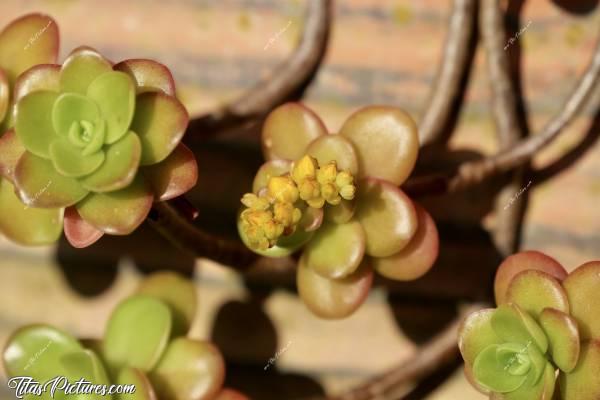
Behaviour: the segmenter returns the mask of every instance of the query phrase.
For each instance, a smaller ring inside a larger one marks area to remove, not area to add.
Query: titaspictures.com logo
[[[36,382],[32,377],[17,377],[11,378],[8,382],[8,387],[15,390],[15,396],[19,399],[23,399],[25,395],[29,395],[40,396],[45,393],[49,393],[52,399],[55,395],[60,392],[69,395],[93,394],[103,396],[117,394],[131,394],[135,393],[136,389],[135,385],[113,385],[95,384],[82,378],[74,382],[70,382],[65,376],[58,376],[44,383]]]

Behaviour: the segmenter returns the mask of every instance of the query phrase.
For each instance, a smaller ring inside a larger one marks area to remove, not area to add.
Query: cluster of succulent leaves
[[[566,400],[595,400],[600,398],[600,261],[594,261],[583,264],[568,274],[560,264],[549,256],[533,251],[525,251],[508,257],[500,266],[496,275],[494,288],[497,308],[478,311],[468,316],[460,329],[459,347],[465,362],[465,374],[474,386],[494,399],[519,400],[549,400],[559,398]]]
[[[190,281],[173,273],[165,272],[152,275],[143,280],[136,293],[120,303],[113,312],[109,320],[102,340],[78,340],[67,333],[47,325],[34,325],[21,328],[10,337],[3,353],[3,360],[8,375],[12,377],[27,376],[42,384],[58,376],[66,377],[70,383],[83,379],[95,385],[135,385],[136,389],[134,394],[105,395],[84,395],[86,399],[113,398],[117,399],[162,400],[248,400],[244,396],[230,389],[223,389],[224,373],[224,361],[218,349],[209,342],[186,337],[196,312],[197,298],[195,287]],[[39,396],[28,395],[24,398],[52,399],[52,394],[48,391]],[[58,393],[57,398],[74,398],[77,396]]]
[[[195,185],[197,177],[197,164],[191,151],[180,142],[188,123],[188,113],[175,96],[175,84],[167,67],[152,60],[132,59],[113,64],[93,49],[85,47],[76,48],[61,65],[55,64],[58,52],[58,29],[54,20],[45,15],[29,14],[11,23],[0,34],[0,205],[0,232],[13,241],[26,245],[39,245],[55,242],[64,230],[66,237],[76,248],[91,245],[104,234],[124,235],[132,232],[144,221],[155,201],[164,201],[180,195]]]
[[[438,233],[434,222],[427,212],[413,201],[399,188],[414,168],[419,148],[416,124],[408,114],[397,108],[374,106],[361,109],[347,119],[337,134],[329,134],[321,119],[311,110],[299,103],[287,103],[273,110],[266,118],[262,133],[263,152],[267,161],[258,171],[251,191],[242,198],[243,207],[238,219],[238,230],[243,241],[250,249],[264,256],[283,257],[303,248],[297,274],[298,293],[311,311],[324,318],[343,318],[354,312],[366,298],[373,280],[373,270],[390,279],[413,280],[425,274],[435,262],[438,252]]]

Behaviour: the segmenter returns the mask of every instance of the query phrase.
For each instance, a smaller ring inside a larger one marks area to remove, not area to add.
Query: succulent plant
[[[0,201],[4,200],[10,206],[0,212],[0,225],[11,239],[26,244],[44,244],[56,241],[62,230],[64,217],[64,231],[70,242],[77,247],[89,246],[105,233],[117,235],[129,234],[144,221],[154,201],[164,201],[180,195],[196,185],[197,167],[193,153],[180,142],[188,123],[188,113],[175,96],[175,85],[169,70],[157,62],[139,59],[127,60],[114,65],[93,49],[81,47],[74,50],[62,65],[48,64],[37,65],[17,75],[17,70],[10,76],[16,81],[12,98],[14,102],[14,127],[3,136],[0,143],[0,169],[5,177],[14,184],[16,197],[2,184]],[[8,229],[15,217],[7,211],[20,208],[52,215],[50,225],[41,230],[25,218],[25,228]]]
[[[416,162],[419,146],[416,126],[410,116],[400,109],[389,107],[366,107],[350,116],[337,134],[329,134],[321,119],[311,110],[299,103],[287,103],[273,110],[266,119],[262,134],[263,151],[268,161],[260,168],[253,182],[252,193],[245,194],[242,199],[243,206],[238,219],[238,229],[243,242],[251,249],[261,255],[272,257],[286,256],[303,247],[297,274],[297,284],[301,298],[314,313],[325,318],[342,318],[354,312],[366,298],[373,279],[373,269],[389,279],[410,280],[420,277],[431,268],[438,254],[438,236],[435,224],[427,212],[412,201],[399,187],[410,174]]]
[[[142,282],[136,293],[120,303],[110,317],[102,340],[78,340],[67,333],[47,325],[26,326],[16,331],[8,341],[3,354],[4,365],[10,377],[27,376],[42,384],[58,376],[67,378],[71,383],[83,378],[95,385],[136,385],[135,394],[96,396],[92,398],[156,400],[248,400],[244,396],[230,389],[223,389],[224,373],[224,361],[218,349],[212,343],[186,337],[196,312],[197,297],[194,284],[174,273],[165,272],[151,275]],[[58,392],[57,398],[82,398]],[[49,390],[37,398],[52,399]]]
[[[465,373],[474,386],[494,399],[521,400],[539,400],[560,398],[564,400],[594,400],[600,398],[600,306],[600,261],[587,262],[568,274],[558,262],[546,255],[532,250],[509,256],[500,266],[497,272],[494,287],[498,308],[478,311],[467,316],[460,329],[459,347],[465,362]]]

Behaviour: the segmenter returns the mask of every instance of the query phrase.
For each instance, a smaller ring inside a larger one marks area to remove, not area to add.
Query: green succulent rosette
[[[95,385],[106,385],[107,390],[113,385],[135,385],[135,392],[131,394],[66,394],[60,390],[53,395],[48,390],[39,396],[25,395],[24,399],[77,399],[196,400],[248,400],[245,396],[229,389],[222,389],[225,374],[223,357],[217,348],[210,342],[194,339],[187,336],[197,310],[197,297],[194,285],[188,280],[173,273],[155,273],[143,281],[135,294],[121,302],[112,313],[102,339],[78,340],[66,332],[47,325],[31,325],[19,329],[9,338],[3,353],[3,361],[9,377],[27,376],[42,384],[58,376],[65,377],[71,384],[82,378]]]
[[[488,309],[473,313],[466,318],[459,331],[459,347],[465,363],[465,373],[474,386],[494,399],[519,400],[536,400],[560,398],[566,400],[592,400],[600,397],[600,323],[600,308],[596,307],[600,299],[600,262],[590,262],[579,267],[570,274],[555,260],[539,252],[527,251],[508,257],[498,269],[495,281],[495,294],[498,304],[497,309]]]
[[[435,262],[438,252],[438,233],[434,222],[427,212],[408,197],[399,187],[408,177],[414,168],[419,148],[416,124],[408,114],[398,108],[379,106],[367,107],[357,111],[346,120],[337,134],[329,134],[323,122],[313,111],[298,103],[287,103],[273,110],[266,118],[262,133],[263,152],[268,161],[260,168],[254,180],[252,191],[241,200],[244,206],[238,219],[238,229],[243,242],[251,249],[261,255],[272,257],[286,256],[303,248],[298,270],[297,283],[300,296],[311,311],[324,318],[342,318],[354,312],[366,298],[373,278],[373,269],[389,279],[412,280],[424,275]]]
[[[6,145],[0,147],[0,154],[15,154],[11,159],[0,161],[11,172],[8,176],[13,181],[16,193],[23,206],[34,209],[57,210],[64,223],[65,236],[76,247],[84,247],[96,242],[103,234],[126,235],[136,229],[146,218],[154,201],[164,201],[180,195],[194,186],[197,178],[197,166],[193,154],[180,142],[188,123],[188,113],[176,97],[173,79],[167,68],[151,60],[127,60],[114,65],[91,48],[82,47],[73,51],[62,65],[41,65],[26,72],[17,79],[15,97],[15,128]],[[57,234],[47,238],[46,242],[55,241],[63,228],[58,222]],[[21,242],[27,241],[19,235],[11,239]]]

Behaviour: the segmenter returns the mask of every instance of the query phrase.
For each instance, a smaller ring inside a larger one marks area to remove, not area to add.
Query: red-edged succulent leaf
[[[73,247],[78,248],[84,248],[93,244],[101,238],[104,233],[87,222],[80,216],[75,207],[69,207],[65,210],[64,219],[64,230],[66,238]]]
[[[9,111],[11,97],[10,88],[10,83],[7,76],[0,67],[0,128],[2,125],[2,123]],[[0,132],[1,137],[2,132]]]
[[[458,345],[463,358],[466,364],[471,366],[479,353],[488,346],[501,343],[503,341],[494,331],[491,324],[491,320],[493,315],[496,310],[491,308],[474,312],[468,315],[463,321],[459,329],[459,334]]]
[[[388,182],[372,178],[362,180],[358,183],[357,206],[354,218],[361,223],[366,235],[366,254],[376,257],[385,257],[390,256],[401,250],[409,243],[417,229],[418,222],[415,209],[410,199],[396,186]]]
[[[49,159],[51,154],[49,152],[51,143],[58,137],[54,129],[52,118],[52,109],[59,95],[57,92],[49,91],[36,91],[25,96],[17,103],[15,129],[17,135],[24,146],[28,151],[42,158]]]
[[[71,92],[86,95],[89,86],[96,78],[105,73],[112,71],[112,67],[111,63],[95,50],[89,47],[83,46],[73,50],[62,65],[60,76],[60,86],[61,92]]]
[[[58,27],[53,19],[46,15],[36,13],[26,15],[13,21],[0,32],[0,64],[7,74],[10,82],[14,83],[18,75],[35,65],[52,63],[56,62],[59,45],[59,34]]]
[[[326,278],[319,274],[311,268],[307,266],[303,256],[298,263],[297,276],[297,286],[299,294],[305,304],[312,312],[320,317],[328,319],[339,319],[344,318],[352,314],[366,299],[372,284],[373,276],[372,270],[364,261],[355,272],[345,278],[337,279]]]
[[[127,73],[135,83],[137,93],[142,93],[148,91],[161,91],[166,94],[171,96],[175,96],[175,83],[171,73],[167,67],[155,61],[146,59],[129,59],[118,63],[112,69]]]
[[[116,379],[116,384],[123,385],[135,385],[135,392],[131,394],[126,394],[124,393],[116,395],[116,400],[157,400],[157,398],[151,383],[147,376],[140,370],[135,368],[127,367],[120,371]]]
[[[515,275],[524,270],[537,270],[542,271],[554,277],[560,281],[564,280],[568,274],[561,264],[552,258],[538,251],[523,251],[507,257],[499,266],[495,277],[494,286],[494,290],[496,302],[499,305],[505,303],[506,292],[511,281]]]
[[[318,230],[321,226],[323,222],[324,218],[324,212],[322,208],[305,207],[307,208],[302,209],[302,216],[298,224],[298,228],[307,232],[312,232]]]
[[[567,374],[563,373],[559,375],[559,384],[562,397],[563,400],[596,400],[600,398],[600,340],[587,340],[582,343],[579,360],[575,369]]]
[[[60,88],[60,65],[52,64],[43,64],[41,65],[37,65],[26,71],[17,78],[14,89],[14,98],[13,100],[15,103],[28,94],[32,92],[41,90],[58,92]]]
[[[328,204],[325,205],[325,211],[324,216],[326,220],[336,223],[345,223],[351,220],[354,215],[356,208],[356,199],[352,200],[348,200],[342,199],[340,203],[335,206]]]
[[[144,173],[153,190],[156,201],[166,201],[184,194],[196,185],[198,177],[198,168],[196,159],[192,151],[181,142],[170,155],[166,159],[159,163],[145,168]]]
[[[263,164],[259,169],[253,181],[253,191],[256,195],[262,189],[266,187],[268,182],[270,178],[276,176],[280,176],[289,173],[291,168],[292,163],[288,160],[272,160]]]
[[[545,308],[539,316],[539,323],[549,340],[549,352],[556,366],[563,371],[568,373],[574,369],[578,360],[580,349],[580,339],[576,321],[571,316],[553,308]]]
[[[406,247],[391,256],[382,258],[375,257],[372,261],[374,269],[379,273],[387,278],[392,279],[406,281],[417,279],[427,273],[434,264],[437,258],[439,250],[439,238],[437,229],[434,221],[424,208],[417,204],[413,203],[417,214],[418,226],[417,230],[412,238]]]
[[[237,391],[227,388],[224,388],[214,400],[250,400],[248,397],[242,394]]]
[[[582,340],[589,339],[600,339],[600,261],[591,261],[580,266],[570,273],[570,275],[564,280],[563,285],[567,293],[571,306],[571,314],[577,321],[580,335]]]
[[[369,176],[388,181],[396,185],[402,184],[411,173],[417,158],[419,147],[419,142],[416,124],[406,112],[398,108],[381,106],[373,106],[360,109],[348,118],[340,130],[340,134],[349,140],[354,146],[357,153],[360,178]]]
[[[273,110],[267,117],[263,126],[262,137],[263,152],[267,160],[278,159],[296,160],[305,155],[307,147],[313,140],[322,135],[327,134],[327,129],[319,117],[310,109],[298,103],[286,103]]]
[[[504,342],[518,343],[524,346],[536,345],[542,353],[546,353],[548,346],[548,340],[544,332],[534,319],[530,315],[515,304],[503,304],[498,307],[492,316],[491,324],[494,331]]]
[[[45,245],[53,243],[57,241],[62,233],[63,217],[63,209],[57,208],[44,209],[40,208],[30,208],[24,205],[17,196],[11,183],[4,178],[0,178],[0,232],[9,239],[20,244],[34,246]]]
[[[15,134],[14,130],[9,130],[0,137],[0,175],[14,182],[14,171],[19,160],[25,151],[25,149]]]
[[[516,391],[499,395],[491,396],[491,399],[496,400],[552,400],[555,392],[555,384],[556,380],[554,367],[550,363],[546,363],[543,374],[536,383],[532,383],[528,380]]]
[[[188,399],[203,400],[213,399],[220,390],[224,380],[224,360],[216,347],[210,343],[186,338],[177,338],[170,343],[156,368],[150,374],[150,378],[159,398],[166,400],[184,400]]]
[[[131,127],[140,137],[142,145],[142,152],[141,165],[151,165],[163,161],[177,147],[187,127],[189,117],[186,109],[176,98],[160,92],[146,92],[137,96],[135,113]]]
[[[536,318],[539,316],[543,309],[548,307],[556,309],[565,313],[569,313],[569,302],[565,291],[558,280],[545,272],[534,270],[525,270],[514,276],[509,285],[506,294],[506,303],[516,303],[522,309],[529,313]]]
[[[306,153],[317,159],[320,166],[325,165],[332,161],[336,161],[338,171],[347,171],[354,175],[358,174],[358,162],[356,152],[353,146],[350,142],[340,135],[334,134],[330,134],[320,136],[311,142],[307,148]]]

